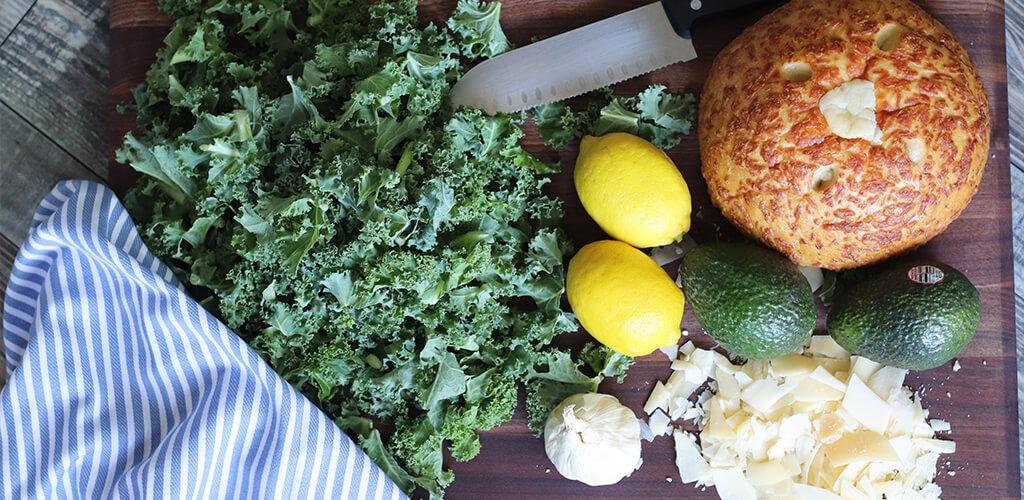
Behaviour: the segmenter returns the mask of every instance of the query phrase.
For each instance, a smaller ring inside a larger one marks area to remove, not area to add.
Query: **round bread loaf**
[[[978,188],[987,157],[990,133],[988,103],[978,72],[961,43],[943,26],[917,6],[905,0],[793,0],[747,29],[720,53],[713,65],[701,96],[699,131],[703,171],[713,203],[743,232],[782,252],[797,264],[840,270],[873,263],[918,246],[940,233],[960,214]]]

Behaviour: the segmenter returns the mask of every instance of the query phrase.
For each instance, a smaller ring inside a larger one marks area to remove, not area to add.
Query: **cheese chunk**
[[[851,354],[843,348],[829,335],[813,335],[810,340],[805,354],[813,356],[820,356],[834,358],[838,359],[841,358],[849,360]]]
[[[848,139],[862,139],[876,144],[880,143],[882,132],[877,124],[875,115],[876,103],[874,84],[868,80],[855,79],[846,82],[826,93],[819,101],[819,110],[825,118],[829,128],[832,132],[840,137]]]
[[[645,413],[650,414],[659,409],[667,409],[668,402],[671,395],[671,393],[661,381],[657,381],[653,390],[643,408]]]
[[[844,393],[830,385],[827,385],[811,377],[808,377],[801,380],[791,394],[796,401],[803,402],[812,402],[837,401],[843,398]]]
[[[832,467],[847,465],[853,462],[886,462],[899,463],[899,457],[889,442],[882,434],[869,430],[862,430],[848,433],[836,441],[825,446],[825,453]]]
[[[772,410],[775,404],[784,396],[795,389],[795,385],[791,386],[779,385],[775,382],[767,379],[762,379],[755,381],[742,390],[740,398],[742,402],[748,404],[754,409],[762,413],[767,413]]]
[[[884,432],[889,423],[890,413],[889,409],[885,402],[866,386],[856,374],[851,374],[847,390],[842,401],[842,407],[846,410],[865,427],[879,433]]]
[[[723,500],[757,500],[757,492],[744,476],[743,470],[739,467],[726,469],[712,469],[711,474],[719,496]]]
[[[858,376],[863,381],[867,381],[871,379],[872,375],[882,367],[882,365],[865,357],[859,356],[854,356],[852,364],[851,363],[850,373]]]
[[[673,434],[676,457],[675,462],[683,483],[699,482],[697,484],[705,484],[711,480],[711,471],[710,467],[703,457],[692,436],[688,433],[677,429]]]
[[[777,377],[789,377],[799,375],[809,374],[820,365],[814,359],[798,354],[790,354],[770,361],[772,373]]]
[[[769,461],[748,463],[746,471],[746,476],[750,483],[755,486],[761,486],[774,485],[792,474],[777,460],[771,460]]]
[[[868,379],[861,378],[868,381],[868,386],[880,397],[887,400],[892,391],[898,389],[902,386],[908,370],[896,368],[892,367],[884,366],[879,369]]]
[[[660,410],[655,410],[650,416],[648,423],[649,428],[655,437],[667,434],[671,427],[669,426],[670,420],[669,416]]]

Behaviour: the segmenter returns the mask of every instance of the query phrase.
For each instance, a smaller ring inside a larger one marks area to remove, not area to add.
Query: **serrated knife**
[[[764,0],[662,0],[499,55],[475,66],[462,77],[452,89],[451,101],[454,108],[464,105],[480,108],[489,113],[517,111],[575,96],[679,62],[689,61],[697,57],[692,41],[691,28],[697,19],[759,2]]]

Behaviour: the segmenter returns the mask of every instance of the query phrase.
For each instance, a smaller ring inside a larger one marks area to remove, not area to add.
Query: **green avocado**
[[[932,261],[918,261],[890,266],[877,274],[857,283],[837,297],[827,319],[827,329],[837,343],[850,352],[890,366],[913,370],[926,370],[942,365],[957,355],[972,338],[979,325],[981,310],[980,293],[962,273],[943,263]]]
[[[808,341],[816,323],[817,315],[812,291],[805,277],[793,263],[776,252],[750,244],[715,243],[698,245],[685,256],[680,267],[681,282],[686,298],[702,328],[731,354],[750,359],[769,359],[789,354]]]

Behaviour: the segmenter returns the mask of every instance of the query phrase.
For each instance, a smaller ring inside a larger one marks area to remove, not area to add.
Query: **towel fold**
[[[0,498],[317,498],[403,498],[398,488],[333,422],[271,370],[269,366],[237,336],[190,298],[172,272],[146,249],[126,211],[109,188],[91,182],[60,182],[38,207],[29,237],[15,260],[4,303],[3,338],[7,359],[7,383],[0,395]]]

